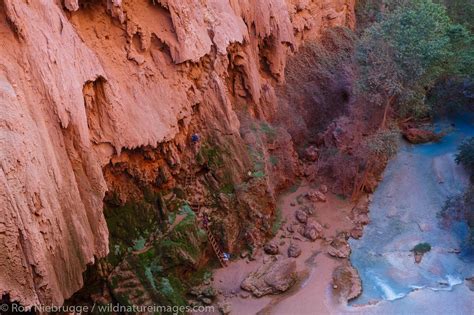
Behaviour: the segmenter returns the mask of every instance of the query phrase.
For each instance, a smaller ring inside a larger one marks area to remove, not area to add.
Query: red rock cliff
[[[249,105],[251,114],[262,119],[271,117],[277,106],[274,86],[283,80],[286,58],[306,40],[316,38],[326,27],[341,25],[352,27],[354,23],[353,0],[263,0],[259,1],[237,0],[184,1],[180,0],[99,0],[31,1],[3,0],[0,4],[0,108],[0,206],[0,295],[9,294],[10,298],[26,306],[49,303],[60,304],[82,286],[82,274],[87,264],[108,253],[108,231],[102,211],[104,194],[108,188],[101,168],[124,150],[147,146],[153,147],[173,139],[179,132],[180,126],[188,124],[196,105],[206,112],[206,126],[238,138],[240,122],[235,110],[244,103]]]

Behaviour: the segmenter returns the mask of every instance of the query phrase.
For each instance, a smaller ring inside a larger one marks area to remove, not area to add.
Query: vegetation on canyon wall
[[[431,109],[426,99],[427,92],[431,90],[440,79],[450,76],[464,76],[472,75],[474,68],[473,51],[473,36],[466,27],[451,20],[445,7],[428,0],[418,0],[414,1],[393,1],[385,4],[386,11],[380,14],[377,20],[369,27],[363,31],[357,49],[357,59],[359,63],[360,75],[358,85],[365,95],[371,95],[366,99],[375,105],[384,106],[387,112],[393,105],[399,116],[420,118],[431,114]],[[385,115],[381,125],[385,125]],[[369,7],[369,16],[373,8]]]

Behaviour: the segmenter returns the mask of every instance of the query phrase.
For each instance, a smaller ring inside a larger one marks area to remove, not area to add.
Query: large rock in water
[[[334,294],[345,301],[349,301],[354,299],[358,297],[362,292],[362,286],[361,281],[359,275],[357,271],[353,266],[349,264],[345,264],[336,268],[333,273],[333,286]]]
[[[241,288],[252,293],[254,296],[259,297],[270,294],[276,294],[284,292],[290,288],[295,283],[297,278],[296,271],[296,261],[288,259],[280,259],[260,266],[255,272],[251,272],[241,284]]]
[[[440,140],[442,136],[431,131],[414,128],[409,128],[405,130],[404,129],[403,134],[404,138],[410,142],[410,143],[417,144],[425,143],[434,141],[438,141]]]

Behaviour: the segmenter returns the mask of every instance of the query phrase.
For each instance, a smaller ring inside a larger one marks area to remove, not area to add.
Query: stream
[[[466,190],[469,179],[464,169],[455,163],[454,156],[460,143],[467,137],[474,136],[474,117],[466,115],[454,121],[440,121],[435,124],[437,130],[453,129],[440,142],[418,145],[414,145],[403,142],[397,156],[389,162],[382,181],[373,196],[373,200],[370,206],[370,223],[366,226],[362,239],[349,241],[352,249],[351,260],[359,272],[363,287],[363,294],[349,305],[349,313],[358,310],[365,313],[402,314],[444,314],[448,312],[455,314],[474,314],[474,293],[463,283],[466,277],[474,276],[474,250],[466,241],[468,234],[468,227],[466,223],[454,220],[448,224],[441,224],[440,212],[448,198],[462,193]],[[424,242],[431,244],[431,250],[423,256],[422,262],[416,265],[412,250],[415,245]]]

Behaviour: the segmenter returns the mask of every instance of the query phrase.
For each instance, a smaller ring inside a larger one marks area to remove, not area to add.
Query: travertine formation
[[[60,304],[82,286],[82,273],[88,264],[108,253],[108,233],[102,210],[102,203],[107,187],[102,170],[112,157],[117,158],[124,149],[132,149],[172,141],[182,127],[188,124],[196,108],[205,113],[207,127],[233,137],[240,137],[237,110],[246,104],[249,114],[260,119],[270,119],[277,108],[275,85],[283,81],[286,58],[308,39],[315,39],[326,27],[339,25],[354,26],[353,0],[260,0],[218,0],[202,1],[180,0],[110,0],[104,1],[66,0],[61,4],[52,0],[23,1],[5,0],[0,3],[0,109],[0,295],[8,294],[11,299],[27,306],[50,303]]]

